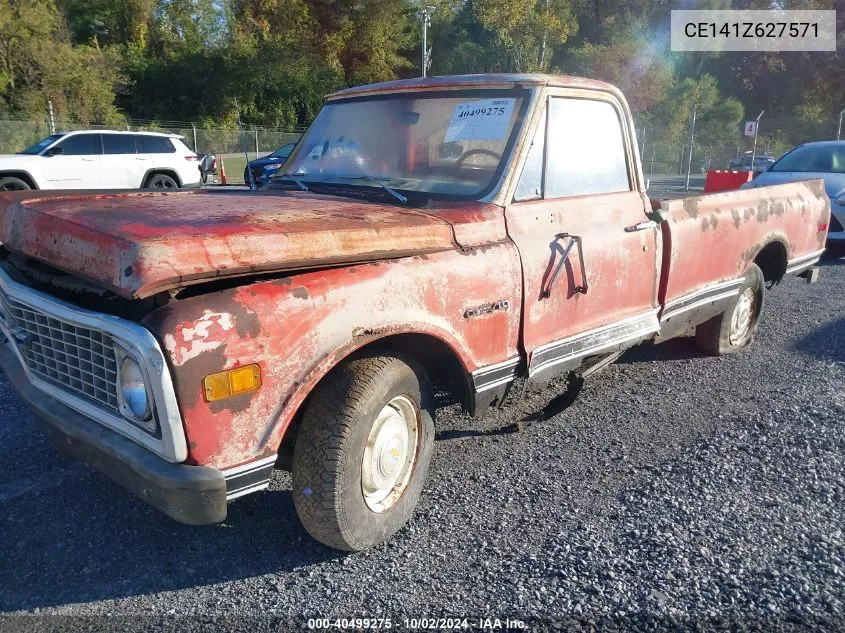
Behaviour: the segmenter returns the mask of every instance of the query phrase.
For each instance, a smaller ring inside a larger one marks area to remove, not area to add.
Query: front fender
[[[290,423],[312,389],[335,365],[357,349],[394,334],[417,333],[433,336],[447,344],[455,353],[466,373],[517,356],[521,275],[516,247],[507,242],[466,252],[455,251],[310,272],[277,279],[260,281],[176,301],[151,313],[144,322],[161,341],[170,365],[185,428],[190,463],[226,468],[275,454]],[[263,384],[258,391],[211,403],[205,401],[201,382],[207,374],[249,363],[260,364]],[[501,301],[508,301],[511,309],[477,313],[477,308]]]

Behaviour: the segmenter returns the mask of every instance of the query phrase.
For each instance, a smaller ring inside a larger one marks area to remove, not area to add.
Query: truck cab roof
[[[382,93],[428,90],[441,90],[475,88],[483,89],[496,88],[524,88],[561,87],[582,88],[609,92],[621,97],[622,93],[613,85],[602,81],[565,75],[530,73],[488,73],[403,79],[359,86],[345,89],[329,94],[326,99],[333,100]]]

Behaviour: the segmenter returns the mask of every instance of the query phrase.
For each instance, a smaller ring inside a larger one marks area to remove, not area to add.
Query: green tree
[[[473,0],[472,7],[475,15],[482,26],[495,35],[502,47],[507,53],[507,70],[519,72],[530,72],[548,70],[551,58],[549,48],[564,44],[577,27],[569,0]]]
[[[48,100],[53,102],[55,112],[61,118],[87,123],[109,123],[122,118],[114,104],[116,91],[126,85],[120,70],[120,60],[114,51],[102,49],[96,44],[73,47],[67,37],[60,14],[52,0],[0,0],[0,108],[9,116],[40,118],[45,115]]]

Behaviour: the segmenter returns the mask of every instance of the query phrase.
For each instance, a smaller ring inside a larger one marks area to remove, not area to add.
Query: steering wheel
[[[486,155],[491,157],[498,161],[502,158],[502,155],[497,153],[490,150],[484,149],[479,148],[470,150],[461,155],[461,157],[456,161],[459,167],[463,167],[463,162],[468,158],[475,155]]]

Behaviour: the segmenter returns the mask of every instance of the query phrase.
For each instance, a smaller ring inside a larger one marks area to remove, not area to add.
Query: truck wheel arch
[[[332,370],[351,358],[364,353],[371,353],[380,349],[398,352],[415,360],[422,366],[436,390],[448,392],[466,411],[471,411],[473,394],[470,373],[454,342],[448,342],[435,334],[409,331],[367,339],[361,342],[354,341],[332,355],[334,362],[318,365],[307,380],[301,385],[291,399],[301,399],[288,423],[283,425],[278,452],[277,467],[286,470],[290,469],[299,423],[313,392]]]
[[[752,263],[757,265],[761,269],[766,283],[772,285],[779,283],[785,275],[788,261],[787,248],[783,240],[777,238],[773,238],[759,246],[754,256],[751,260],[746,268],[745,273]]]

